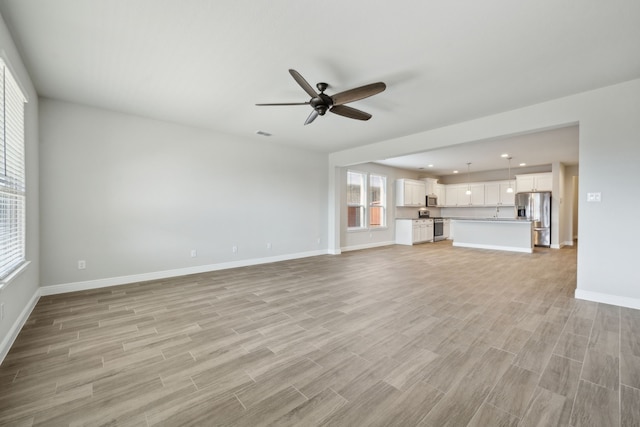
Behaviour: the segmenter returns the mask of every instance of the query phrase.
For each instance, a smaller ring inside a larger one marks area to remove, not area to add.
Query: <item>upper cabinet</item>
[[[432,195],[437,194],[436,187],[438,185],[437,182],[438,180],[434,178],[424,178],[423,181],[425,182],[426,186],[426,194],[428,195]]]
[[[517,192],[538,191],[552,191],[552,173],[547,173],[532,174],[520,175],[516,175],[516,182]]]
[[[444,206],[446,201],[446,186],[443,184],[436,184],[435,187],[435,193],[437,197],[437,202],[438,206]]]
[[[464,206],[483,206],[485,203],[484,184],[473,183],[469,185],[465,184],[445,185],[445,201],[442,206],[454,207],[457,206],[459,207]],[[471,194],[466,194],[469,189]]]
[[[416,207],[425,206],[426,202],[426,184],[424,181],[408,179],[398,179],[396,182],[396,206]]]
[[[484,206],[488,207],[505,206],[515,206],[515,192],[540,191],[552,191],[552,173],[533,174],[517,175],[515,181],[495,181],[465,184],[451,184],[447,185],[439,184],[435,184],[435,192],[438,196],[438,205],[444,207],[477,207]],[[506,192],[511,183],[514,192]],[[466,194],[467,190],[471,190],[471,195]]]
[[[441,204],[441,205],[446,206],[457,206],[458,204],[458,186],[454,185],[445,185],[445,195],[444,200]]]
[[[485,206],[511,206],[515,204],[515,187],[513,192],[508,193],[507,190],[509,187],[510,181],[498,181],[492,182],[485,183]]]
[[[459,199],[462,198],[462,201],[467,203],[468,206],[485,206],[485,188],[484,184],[471,183],[470,185],[464,187],[459,194]],[[466,194],[467,190],[471,191],[470,195]]]

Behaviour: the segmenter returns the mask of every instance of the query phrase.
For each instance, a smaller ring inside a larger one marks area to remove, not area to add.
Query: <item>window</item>
[[[366,228],[365,220],[366,174],[351,171],[347,171],[347,198],[348,220],[348,228]]]
[[[369,207],[369,223],[370,227],[382,227],[386,226],[386,176],[371,174],[369,178],[370,185],[369,186],[370,190]]]
[[[381,175],[364,173],[353,171],[347,171],[347,227],[350,229],[362,229],[382,227],[386,227],[386,177]]]
[[[24,135],[24,104],[26,100],[24,95],[5,63],[0,58],[0,280],[4,279],[20,266],[25,260],[25,198]]]

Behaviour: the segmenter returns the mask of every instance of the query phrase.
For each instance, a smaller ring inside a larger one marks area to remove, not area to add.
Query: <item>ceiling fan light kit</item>
[[[344,104],[366,98],[382,92],[386,89],[385,83],[381,82],[374,83],[345,91],[330,96],[324,93],[329,85],[323,82],[317,83],[316,87],[319,93],[294,69],[289,69],[289,72],[294,79],[311,98],[309,102],[295,103],[278,103],[256,104],[258,106],[278,106],[301,105],[310,105],[313,109],[304,124],[306,125],[311,123],[319,116],[325,115],[327,111],[352,119],[367,121],[373,116],[363,111],[344,105]]]

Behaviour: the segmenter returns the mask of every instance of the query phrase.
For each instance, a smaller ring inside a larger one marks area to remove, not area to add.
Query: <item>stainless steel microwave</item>
[[[427,195],[426,198],[426,206],[429,207],[434,207],[438,205],[437,202],[437,196],[435,195]]]

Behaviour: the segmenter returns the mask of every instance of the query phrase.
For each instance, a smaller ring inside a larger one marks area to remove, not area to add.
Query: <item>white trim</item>
[[[454,239],[453,246],[460,247],[474,248],[483,249],[496,250],[516,252],[529,253],[533,253],[533,248],[524,248],[508,246],[487,245],[483,244],[463,243],[457,243]]]
[[[608,304],[635,309],[640,309],[640,299],[620,296],[576,289],[574,298],[579,299]]]
[[[310,257],[329,254],[327,250],[314,251],[292,254],[269,257],[244,260],[176,269],[170,270],[115,277],[63,284],[44,286],[40,287],[41,295],[50,295],[115,286],[146,281],[155,280],[214,271],[249,266]]]
[[[385,241],[387,242],[366,243],[368,244],[355,245],[341,248],[341,252],[345,252],[365,249],[385,246],[394,245],[396,241]]]
[[[574,242],[572,241],[566,241],[562,243],[563,248],[565,246],[574,246]]]
[[[8,287],[12,281],[25,271],[29,265],[30,265],[31,261],[26,261],[21,264],[6,277],[4,279],[0,280],[0,291],[6,287]]]
[[[561,245],[557,244],[551,244],[550,247],[552,249],[561,249]]]
[[[4,63],[9,70],[13,77],[15,81],[18,85],[22,93],[25,103],[29,103],[29,93],[21,82],[18,78],[18,74],[15,71],[14,67],[13,67],[8,55],[4,49],[0,49],[0,58]]]
[[[20,314],[10,329],[8,333],[0,343],[0,365],[3,362],[10,349],[22,328],[28,319],[31,313],[35,307],[41,295],[40,289],[37,289],[32,297]]]

